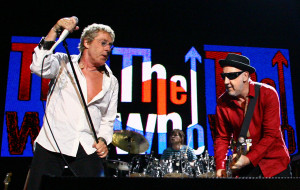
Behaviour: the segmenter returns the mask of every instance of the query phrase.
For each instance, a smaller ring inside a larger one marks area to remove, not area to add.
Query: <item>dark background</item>
[[[174,0],[170,1],[164,0],[105,1],[99,0],[81,1],[77,0],[69,1],[42,1],[36,0],[19,2],[13,1],[5,2],[0,13],[1,35],[1,60],[0,117],[3,124],[7,74],[8,69],[9,53],[11,49],[11,36],[45,36],[58,19],[75,15],[79,18],[79,24],[80,30],[69,36],[73,38],[79,38],[83,28],[88,25],[95,22],[110,25],[114,30],[116,34],[115,46],[126,47],[152,48],[152,64],[160,63],[166,67],[169,74],[182,74],[182,63],[176,64],[193,45],[197,50],[202,48],[203,44],[276,48],[289,49],[294,97],[295,113],[295,118],[299,117],[299,79],[297,75],[299,68],[300,46],[300,2],[295,0],[218,0],[186,0],[182,1]],[[0,180],[4,180],[6,172],[13,172],[12,187],[16,189],[22,189],[30,163],[31,158],[6,158],[0,157]],[[114,58],[111,59],[111,68],[119,80],[120,78],[121,65],[113,65]],[[198,100],[200,110],[205,110],[205,96],[201,89]],[[199,88],[204,86],[204,76],[199,74],[198,78]],[[206,126],[205,113],[200,112],[201,125]],[[128,105],[120,103],[118,111],[122,112]],[[187,70],[190,68],[183,66],[183,69]],[[299,125],[297,119],[295,124]],[[200,68],[199,73],[204,69]]]

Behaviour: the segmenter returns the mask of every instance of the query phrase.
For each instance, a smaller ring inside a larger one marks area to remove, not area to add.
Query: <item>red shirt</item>
[[[254,166],[259,165],[264,176],[265,177],[271,177],[281,172],[286,169],[290,161],[289,154],[283,139],[280,122],[280,111],[278,94],[274,88],[266,84],[259,83],[261,84],[260,93],[256,103],[252,119],[250,123],[249,130],[250,135],[247,139],[252,139],[252,145],[249,152],[246,155]],[[226,157],[232,134],[235,141],[237,141],[244,118],[244,110],[235,99],[226,92],[218,98],[216,112],[216,132],[214,145],[214,149],[216,165],[216,169],[225,169],[226,163]],[[249,103],[255,95],[255,91],[254,82],[250,80],[249,85]]]

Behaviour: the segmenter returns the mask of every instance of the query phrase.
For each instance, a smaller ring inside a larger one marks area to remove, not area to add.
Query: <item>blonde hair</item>
[[[115,34],[113,30],[112,30],[110,26],[102,24],[97,24],[95,23],[90,25],[85,28],[84,29],[81,36],[79,46],[78,46],[80,53],[81,51],[82,53],[85,48],[84,44],[84,40],[87,40],[88,43],[92,42],[99,32],[101,31],[109,33],[114,43],[115,38]]]

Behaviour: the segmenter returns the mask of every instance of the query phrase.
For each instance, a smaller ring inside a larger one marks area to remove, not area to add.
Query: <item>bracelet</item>
[[[106,140],[102,137],[101,137],[97,138],[97,139],[102,141],[102,143],[103,141],[106,146],[107,144]]]

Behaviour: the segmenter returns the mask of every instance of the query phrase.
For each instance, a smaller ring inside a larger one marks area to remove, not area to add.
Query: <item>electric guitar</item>
[[[11,180],[12,173],[7,173],[5,178],[4,181],[4,186],[5,184],[4,190],[8,190],[9,182],[10,184]]]
[[[251,141],[253,139],[246,139],[246,142],[242,143],[237,146],[237,143],[233,142],[232,144],[231,142],[231,147],[233,151],[233,147],[236,147],[236,153],[234,153],[232,159],[229,160],[230,163],[229,164],[230,172],[232,176],[236,176],[238,174],[238,170],[232,169],[231,168],[240,158],[242,155],[246,155],[249,151],[252,144]]]

